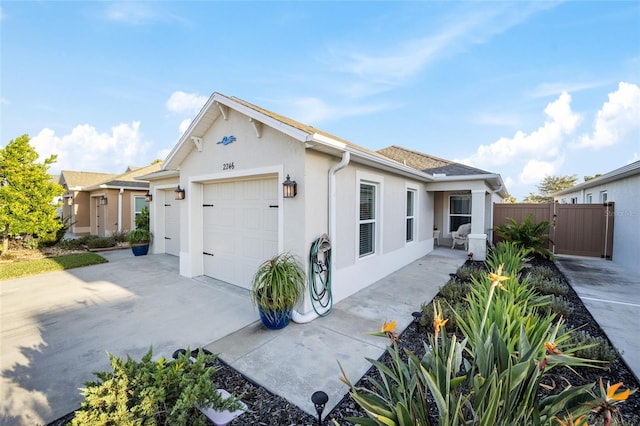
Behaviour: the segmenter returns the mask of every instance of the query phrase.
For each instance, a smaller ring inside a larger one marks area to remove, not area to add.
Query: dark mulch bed
[[[270,392],[249,380],[221,361],[216,360],[220,369],[215,378],[217,385],[234,394],[243,395],[242,399],[251,410],[230,423],[231,426],[258,425],[284,426],[289,425],[317,425],[317,418],[311,416],[286,400]],[[548,383],[552,382],[564,386],[566,378],[572,385],[578,385],[597,382],[601,377],[605,384],[623,382],[625,387],[640,388],[640,384],[623,360],[619,356],[606,370],[590,368],[576,368],[574,372],[567,369],[558,371],[548,378]],[[608,339],[571,287],[565,298],[572,304],[573,312],[567,319],[567,323],[570,328],[581,327],[593,336]],[[344,419],[350,416],[363,416],[365,415],[347,394],[330,413],[326,414],[325,425],[330,425],[332,418],[341,425],[352,425]],[[417,329],[415,325],[411,325],[401,333],[399,347],[409,349],[420,356],[424,354],[423,344],[427,331],[424,327]],[[624,403],[620,405],[619,419],[622,425],[640,425],[640,392],[636,392]],[[542,265],[550,267],[558,278],[567,283],[566,279],[553,262],[542,260],[535,260],[535,265]],[[378,377],[377,372],[372,368],[357,382],[357,386],[365,386],[367,377]],[[50,426],[63,426],[73,417],[72,413],[47,425]],[[381,361],[388,361],[390,357],[386,353],[381,357]]]

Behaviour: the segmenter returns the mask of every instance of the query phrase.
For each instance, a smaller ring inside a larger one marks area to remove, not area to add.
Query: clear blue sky
[[[59,154],[52,172],[66,169],[120,173],[129,165],[145,165],[166,155],[209,95],[214,92],[233,95],[374,150],[395,144],[502,174],[510,192],[519,199],[535,189],[545,175],[589,175],[604,173],[640,158],[640,1],[573,2],[221,2],[4,2],[0,3],[1,46],[0,141],[2,145],[27,132],[41,155]]]

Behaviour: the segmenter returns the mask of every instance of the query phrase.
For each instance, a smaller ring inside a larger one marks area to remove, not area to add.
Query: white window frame
[[[136,210],[137,204],[136,199],[140,198],[144,200],[146,204],[144,205],[149,206],[149,202],[146,201],[145,196],[146,195],[133,195],[132,198],[132,207],[131,212],[132,210],[131,225],[131,230],[136,229],[136,216],[142,212]]]
[[[571,204],[577,204],[578,202],[578,197],[571,197]]]
[[[587,193],[586,196],[586,203],[589,204],[593,203],[593,194],[591,193]]]
[[[405,191],[406,194],[405,199],[405,243],[408,244],[412,243],[416,241],[417,231],[417,211],[418,193],[416,189],[411,187],[407,187]],[[408,198],[409,194],[412,194],[412,211],[409,213]],[[409,223],[411,220],[411,239],[409,239],[407,234],[409,229]]]
[[[382,204],[381,200],[383,192],[383,178],[382,176],[360,171],[356,171],[356,195],[355,222],[357,225],[354,233],[355,239],[355,258],[358,260],[366,259],[381,253],[382,245],[382,218],[383,216],[381,208]],[[360,193],[361,185],[372,185],[375,189],[374,210],[375,214],[373,219],[360,221]],[[360,255],[360,225],[364,223],[373,223],[373,237],[372,252]]]
[[[604,204],[605,203],[608,201],[608,195],[607,190],[602,190],[604,191],[600,191],[600,203]]]
[[[468,193],[453,193],[449,194],[447,207],[448,211],[447,218],[447,228],[451,228],[451,217],[454,216],[465,217],[469,217],[469,223],[473,222],[472,221],[473,210],[472,207],[472,194]],[[465,197],[469,199],[469,203],[470,213],[468,214],[453,214],[451,211],[451,201],[452,197]],[[458,230],[456,229],[449,229],[448,232],[451,233]]]

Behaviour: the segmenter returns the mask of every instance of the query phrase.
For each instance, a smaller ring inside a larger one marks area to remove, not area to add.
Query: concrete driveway
[[[91,372],[110,370],[106,350],[121,357],[127,354],[139,359],[152,345],[155,354],[169,357],[178,348],[203,346],[256,321],[257,317],[246,290],[204,277],[188,279],[178,275],[178,258],[167,255],[132,256],[129,249],[103,253],[110,263],[61,272],[43,274],[0,283],[0,425],[30,425],[48,423],[78,408],[82,399],[78,388],[87,381],[96,379]]]

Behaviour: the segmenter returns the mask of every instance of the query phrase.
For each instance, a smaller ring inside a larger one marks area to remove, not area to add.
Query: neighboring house
[[[128,231],[135,228],[135,218],[148,203],[145,199],[149,186],[148,182],[137,180],[138,176],[154,172],[160,169],[161,164],[154,164],[149,166],[137,168],[128,168],[124,174],[111,174],[82,172],[62,170],[59,183],[66,189],[63,205],[63,218],[68,218],[71,224],[70,232],[76,235],[89,235],[108,236],[116,232]]]
[[[553,195],[555,201],[561,203],[586,204],[614,202],[613,261],[622,265],[636,272],[640,272],[640,225],[640,161],[636,161],[593,179],[581,183]]]
[[[491,226],[492,203],[501,201],[506,194],[500,176],[397,147],[376,152],[238,99],[214,93],[166,158],[162,171],[140,177],[149,180],[153,197],[151,205],[151,228],[156,236],[152,248],[154,253],[174,252],[180,256],[180,274],[189,277],[206,275],[249,289],[253,274],[260,263],[279,252],[293,252],[308,266],[309,248],[318,237],[326,233],[331,241],[333,301],[338,301],[434,250],[434,224],[447,236],[459,222],[471,221],[470,249],[477,259],[484,259],[487,231]],[[297,195],[286,199],[284,192],[295,180]],[[312,310],[308,295],[298,309],[305,314]],[[410,163],[414,156],[425,162],[430,158],[434,163]],[[176,200],[176,189],[183,190],[181,200]]]

